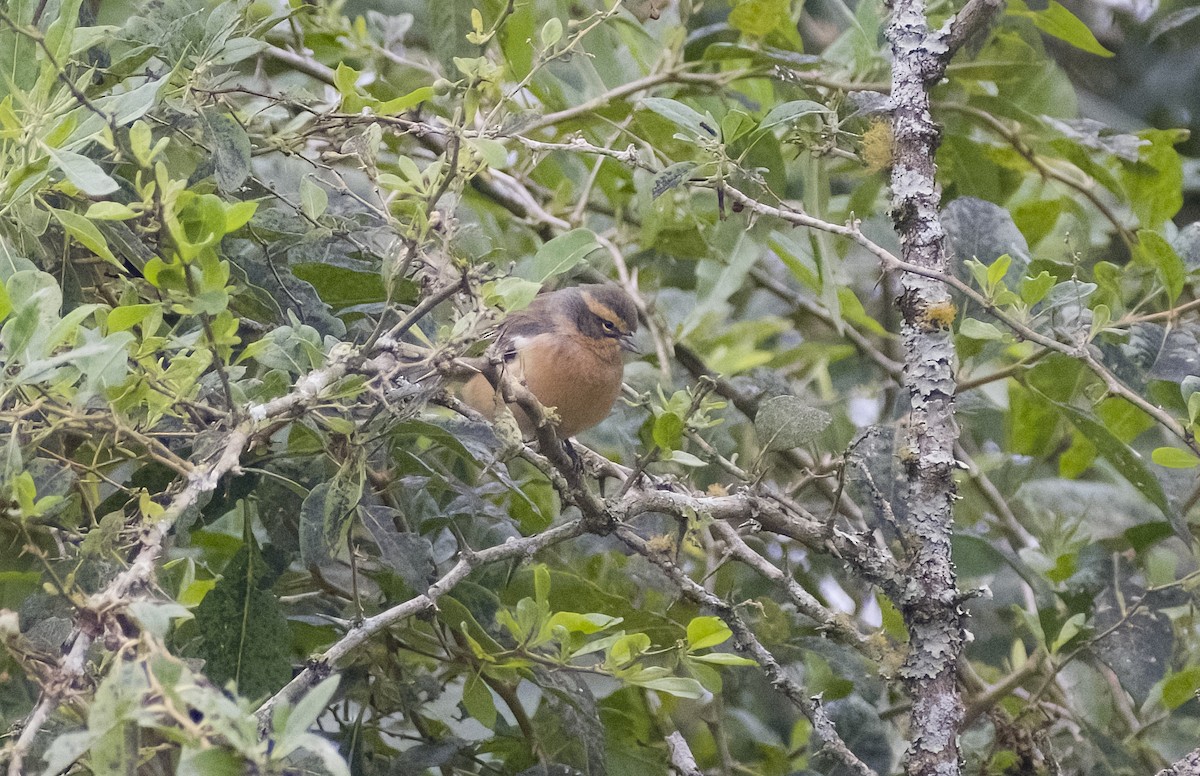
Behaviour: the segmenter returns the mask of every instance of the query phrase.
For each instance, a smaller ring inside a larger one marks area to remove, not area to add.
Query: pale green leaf
[[[551,278],[565,273],[574,268],[588,256],[601,247],[594,233],[587,229],[580,228],[569,231],[550,240],[542,245],[531,260],[519,265],[517,274],[521,277],[537,283],[542,283]]]
[[[1112,57],[1114,53],[1101,45],[1089,28],[1077,17],[1055,0],[1050,0],[1047,7],[1041,10],[1032,10],[1021,0],[1009,0],[1008,14],[1029,18],[1040,31],[1066,42],[1084,51],[1104,57]]]
[[[687,625],[687,639],[689,651],[710,648],[722,644],[732,636],[732,632],[723,620],[714,616],[704,616],[693,618]]]
[[[678,101],[672,99],[652,97],[647,97],[640,101],[641,106],[650,110],[697,137],[712,137],[714,133],[712,122],[692,108]]]
[[[123,270],[123,265],[111,252],[105,239],[96,226],[86,218],[72,211],[51,208],[51,213],[71,237],[98,256]]]
[[[1183,449],[1172,447],[1158,447],[1152,451],[1152,458],[1153,462],[1163,467],[1184,469],[1193,468],[1200,464],[1200,459],[1195,454]]]
[[[86,156],[66,150],[56,149],[46,146],[45,148],[56,166],[72,184],[85,194],[94,197],[104,196],[117,190],[120,186],[95,162]]]
[[[809,443],[828,427],[833,417],[825,411],[810,406],[798,397],[783,395],[767,400],[761,404],[754,421],[755,429],[764,449],[770,451],[786,450]]]
[[[977,319],[967,317],[961,322],[959,328],[959,332],[962,336],[977,340],[1000,340],[1004,338],[1004,333],[992,323],[981,321]]]

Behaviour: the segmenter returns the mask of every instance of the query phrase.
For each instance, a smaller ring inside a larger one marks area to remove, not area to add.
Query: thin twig
[[[667,556],[653,547],[629,528],[620,526],[615,535],[631,549],[657,566],[686,598],[711,611],[721,618],[733,633],[735,649],[748,653],[759,664],[774,688],[796,706],[810,721],[822,749],[830,753],[852,772],[864,776],[874,776],[874,772],[848,748],[833,726],[818,697],[808,697],[803,688],[793,681],[772,653],[764,647],[731,604],[708,591],[689,577]]]

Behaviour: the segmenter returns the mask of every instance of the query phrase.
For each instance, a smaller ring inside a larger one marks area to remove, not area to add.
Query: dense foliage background
[[[656,774],[933,773],[989,773],[1149,774],[1187,756],[1200,735],[1200,641],[1194,605],[1200,406],[1200,227],[1195,226],[1196,70],[1199,8],[1183,3],[980,2],[956,19],[961,3],[895,0],[896,23],[876,0],[597,1],[11,0],[0,6],[0,481],[0,757],[11,773]],[[544,288],[613,278],[635,296],[644,322],[625,397],[608,421],[580,437],[581,470],[544,430],[533,443],[463,407],[452,391],[496,322]],[[899,88],[911,18],[965,34],[911,50],[928,57],[941,216],[910,210],[907,195],[939,193],[897,160],[911,99]],[[951,549],[958,575],[931,589],[922,573]],[[954,494],[953,534],[923,506]],[[910,251],[943,245],[951,265],[913,263]],[[953,736],[961,710],[960,750],[928,744],[930,730]],[[932,393],[947,399],[945,413],[914,410]],[[953,447],[939,462],[927,439],[938,433]],[[933,376],[936,363],[953,366],[957,389]],[[910,280],[950,292],[933,303]]]

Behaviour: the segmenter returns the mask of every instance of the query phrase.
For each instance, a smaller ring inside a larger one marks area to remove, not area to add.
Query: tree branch
[[[987,26],[995,16],[1003,10],[1006,0],[969,0],[959,12],[946,21],[938,35],[945,44],[946,50],[942,67],[944,68],[949,61],[965,43]]]
[[[1200,776],[1200,749],[1196,749],[1189,753],[1169,767],[1158,772],[1155,776]]]
[[[452,590],[476,568],[503,560],[530,556],[542,549],[581,535],[585,532],[582,520],[574,520],[531,536],[518,539],[511,538],[502,544],[477,551],[462,551],[456,564],[422,594],[360,621],[341,638],[320,655],[310,660],[307,666],[287,685],[260,706],[255,712],[259,720],[261,733],[265,736],[269,731],[268,725],[275,707],[281,703],[294,703],[307,691],[330,675],[338,662],[378,632],[409,618],[435,609],[439,598]]]
[[[958,431],[953,411],[956,391],[954,371],[955,351],[949,327],[939,323],[931,310],[954,308],[948,284],[915,272],[901,276],[901,295],[897,301],[903,319],[901,330],[905,360],[904,382],[910,396],[907,474],[909,518],[900,527],[907,540],[907,563],[912,582],[908,594],[896,601],[910,632],[910,651],[900,673],[912,701],[910,745],[904,763],[908,776],[948,776],[961,772],[962,763],[957,738],[964,712],[956,681],[956,664],[965,640],[963,617],[951,553],[954,452]],[[940,193],[933,156],[941,136],[930,114],[928,88],[941,77],[953,51],[927,28],[924,0],[895,0],[887,33],[892,52],[892,218],[904,262],[943,276],[948,271],[945,238],[939,215]]]

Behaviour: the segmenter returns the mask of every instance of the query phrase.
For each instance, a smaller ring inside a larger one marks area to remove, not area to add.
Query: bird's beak
[[[640,355],[641,351],[634,342],[632,333],[628,333],[618,337],[618,344],[621,349],[636,355]]]

